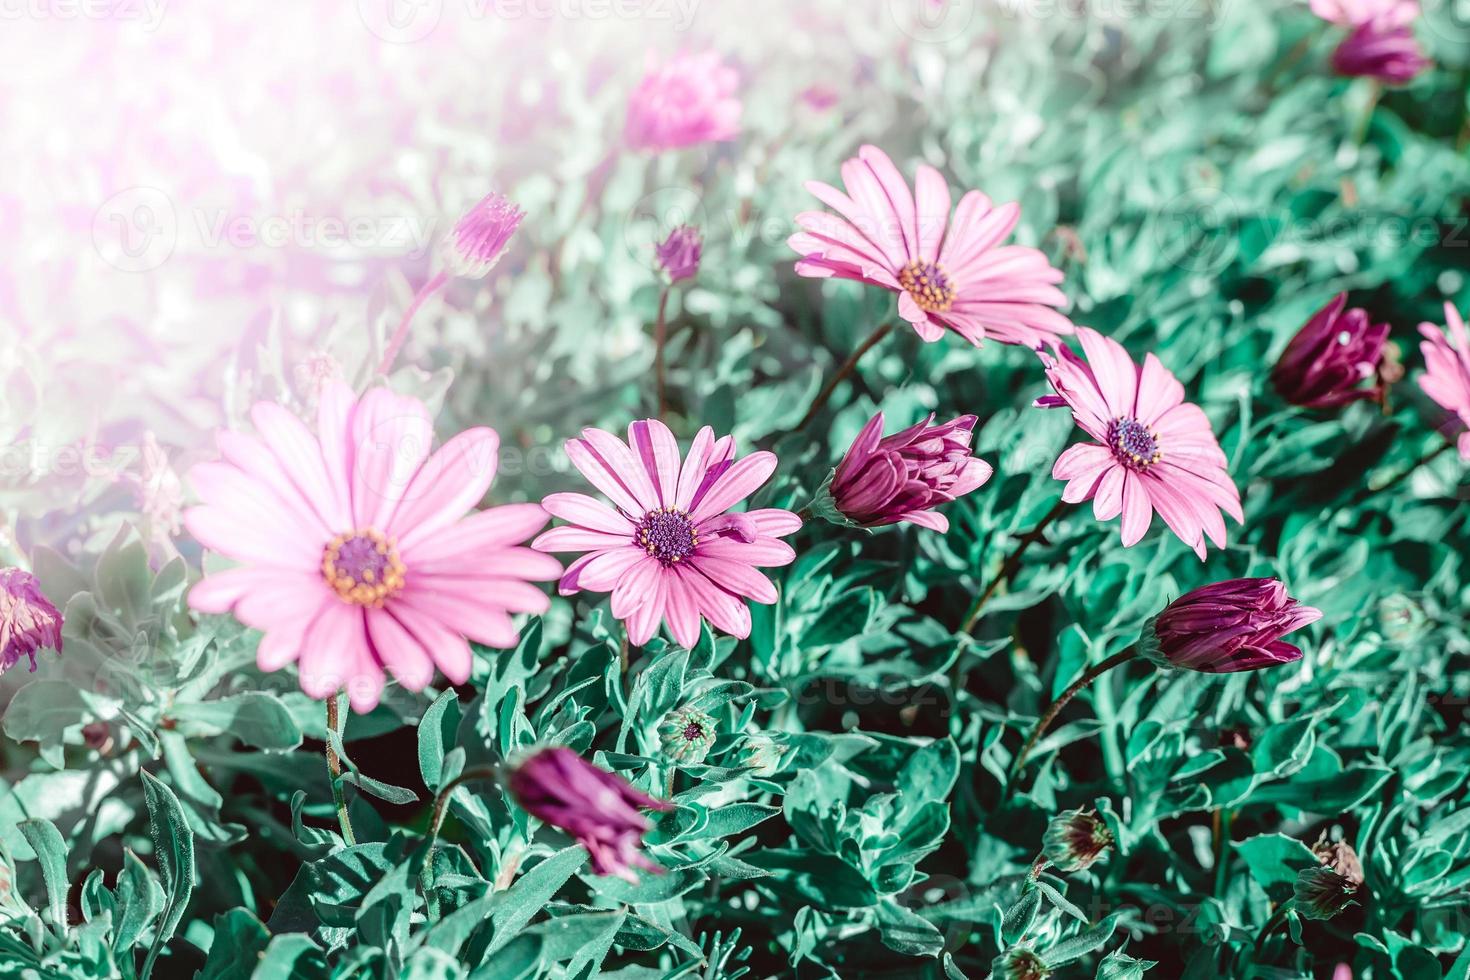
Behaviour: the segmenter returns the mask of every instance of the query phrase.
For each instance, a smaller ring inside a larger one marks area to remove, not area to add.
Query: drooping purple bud
[[[507,786],[514,801],[533,816],[572,835],[589,853],[595,874],[612,875],[637,883],[634,866],[657,872],[661,869],[639,851],[642,837],[653,825],[638,808],[668,809],[670,804],[650,797],[614,775],[588,763],[569,748],[555,747],[536,751],[511,772]]]
[[[655,247],[658,264],[668,277],[670,282],[678,282],[695,276],[698,271],[702,254],[702,234],[696,227],[680,225],[674,228],[663,242]]]
[[[864,426],[814,505],[814,510],[831,519],[868,528],[906,522],[943,532],[948,530],[948,519],[932,510],[982,486],[992,476],[992,466],[971,455],[971,443],[976,416],[968,415],[937,425],[932,414],[916,425],[888,437],[883,437],[884,416],[880,411]]]
[[[1114,842],[1112,833],[1093,810],[1074,809],[1059,814],[1051,820],[1043,840],[1043,849],[1046,859],[1061,872],[1068,873],[1084,870],[1105,857]]]
[[[55,606],[42,592],[38,581],[32,574],[15,567],[0,568],[0,675],[15,665],[23,655],[29,657],[31,672],[37,669],[36,652],[43,648],[50,648],[60,654],[62,650],[62,615]]]
[[[1294,886],[1294,906],[1299,915],[1308,919],[1326,920],[1334,917],[1353,904],[1353,898],[1360,886],[1347,877],[1326,867],[1318,866],[1300,871]]]
[[[1335,71],[1344,76],[1373,78],[1390,85],[1405,84],[1433,65],[1424,54],[1410,26],[1386,27],[1373,21],[1357,25],[1335,50],[1332,56],[1332,64]]]
[[[1296,661],[1302,657],[1301,649],[1281,640],[1282,636],[1321,618],[1320,610],[1302,605],[1290,596],[1281,582],[1270,578],[1247,578],[1222,581],[1196,589],[1177,599],[1146,624],[1139,642],[1139,651],[1161,667],[1220,673],[1253,670]]]
[[[518,229],[526,213],[505,197],[492,192],[479,202],[459,220],[444,241],[442,250],[443,258],[452,274],[459,277],[473,279],[482,278],[490,272],[503,255],[510,239]]]
[[[1381,386],[1359,387],[1362,382],[1376,377],[1390,327],[1387,323],[1372,323],[1366,311],[1358,308],[1345,309],[1347,295],[1342,293],[1313,315],[1288,344],[1271,373],[1272,384],[1287,402],[1312,409],[1336,407],[1358,399],[1375,399],[1381,394]]]

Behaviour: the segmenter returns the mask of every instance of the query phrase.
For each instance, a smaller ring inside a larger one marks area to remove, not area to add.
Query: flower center
[[[675,508],[663,508],[649,511],[638,525],[636,535],[637,542],[649,555],[657,558],[665,564],[674,564],[690,555],[698,544],[698,534],[688,514]]]
[[[943,268],[936,263],[914,260],[901,269],[898,276],[899,283],[921,309],[929,313],[940,313],[948,311],[956,297],[956,291],[950,284]]]
[[[691,722],[683,729],[682,736],[686,741],[693,742],[702,740],[705,736],[703,728],[698,723]]]
[[[1121,416],[1109,425],[1108,440],[1115,457],[1127,466],[1140,470],[1160,461],[1163,456],[1157,436],[1153,431],[1135,419]]]
[[[327,583],[343,601],[356,605],[378,608],[387,600],[402,590],[405,582],[405,569],[392,540],[371,527],[338,535],[329,542],[323,552],[322,571]]]

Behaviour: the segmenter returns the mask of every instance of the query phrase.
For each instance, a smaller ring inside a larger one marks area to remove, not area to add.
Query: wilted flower
[[[1324,920],[1332,918],[1350,906],[1359,886],[1347,877],[1326,867],[1314,867],[1300,871],[1294,886],[1295,909],[1303,918]]]
[[[932,412],[924,421],[893,435],[883,438],[884,416],[880,411],[866,424],[845,455],[815,507],[818,512],[834,509],[838,519],[868,528],[906,522],[943,532],[949,528],[947,518],[931,510],[981,487],[992,475],[992,466],[971,455],[971,440],[976,417],[969,414],[936,426]]]
[[[537,504],[508,505],[464,516],[482,500],[497,470],[498,434],[487,428],[466,429],[430,455],[434,426],[423,402],[378,388],[358,399],[349,387],[334,383],[320,397],[317,436],[280,405],[257,402],[251,413],[258,436],[226,431],[217,436],[223,460],[195,466],[188,476],[204,502],[185,513],[185,525],[200,543],[243,564],[205,577],[188,594],[191,607],[206,614],[232,611],[243,624],[266,632],[256,651],[260,669],[273,672],[298,659],[301,689],[322,700],[346,686],[353,709],[364,713],[377,705],[389,670],[408,690],[419,691],[432,680],[436,666],[455,684],[469,680],[473,655],[465,637],[491,647],[513,647],[519,638],[510,613],[544,613],[550,600],[533,582],[552,580],[562,571],[556,561],[519,545],[548,519]]]
[[[1372,24],[1364,24],[1357,27],[1341,42],[1332,55],[1332,67],[1341,75],[1352,77],[1369,77],[1390,85],[1405,84],[1433,65],[1426,57],[1411,28],[1407,26],[1384,30]]]
[[[1282,636],[1320,619],[1323,614],[1315,608],[1303,606],[1290,596],[1281,582],[1270,578],[1245,578],[1222,581],[1198,588],[1173,601],[1145,625],[1139,644],[1140,652],[1161,667],[1216,673],[1247,671],[1296,661],[1302,657],[1301,649],[1281,640]]]
[[[37,669],[36,651],[48,647],[60,654],[63,646],[62,631],[63,617],[53,603],[44,595],[36,578],[30,573],[15,567],[0,568],[0,675],[14,666],[23,655],[29,658],[31,672]]]
[[[1052,971],[1034,951],[1026,947],[1014,946],[992,961],[992,973],[995,980],[1044,980],[1052,975]]]
[[[659,729],[664,754],[675,761],[696,764],[703,762],[714,742],[716,736],[714,720],[709,714],[691,706],[686,706],[671,712],[666,716]]]
[[[1356,886],[1363,885],[1365,878],[1361,862],[1354,848],[1345,841],[1329,841],[1325,830],[1311,849],[1313,853],[1323,865],[1346,878]]]
[[[1068,504],[1093,499],[1096,519],[1109,520],[1121,514],[1122,543],[1133,546],[1146,534],[1155,510],[1175,534],[1204,560],[1206,536],[1218,547],[1226,546],[1226,531],[1221,510],[1243,524],[1239,493],[1226,470],[1226,458],[1211,430],[1209,420],[1198,406],[1184,401],[1184,388],[1151,352],[1139,368],[1120,344],[1088,328],[1078,328],[1077,334],[1087,358],[1085,362],[1066,346],[1054,347],[1056,357],[1040,352],[1048,378],[1057,394],[1036,399],[1039,407],[1069,407],[1077,424],[1096,441],[1072,446],[1058,456],[1052,476],[1068,482],[1061,496]]]
[[[526,213],[499,193],[491,193],[482,199],[457,222],[442,244],[442,256],[447,267],[454,276],[471,279],[482,278],[491,271],[503,255],[510,239],[520,226]]]
[[[610,433],[591,427],[565,445],[571,462],[615,507],[579,493],[554,493],[541,502],[549,513],[571,523],[540,534],[532,547],[547,552],[586,551],[564,573],[558,586],[564,596],[584,589],[611,593],[611,614],[625,621],[631,643],[646,644],[664,620],[677,643],[691,649],[699,639],[701,617],[728,634],[748,637],[752,622],[745,600],[774,604],[777,590],[757,569],[789,565],[796,553],[778,538],[794,533],[802,524],[797,515],[782,509],[760,509],[737,514],[728,511],[764,484],[776,467],[776,455],[761,450],[736,461],[733,436],[716,439],[710,427],[700,429],[681,465],[677,440],[661,421],[653,419],[631,423],[626,444]]]
[[[632,149],[658,151],[681,148],[706,142],[731,140],[738,134],[742,105],[736,94],[738,76],[735,70],[723,63],[717,52],[711,51],[700,54],[682,54],[660,66],[651,67],[630,97],[624,135]]]
[[[1390,328],[1388,323],[1372,323],[1366,311],[1358,308],[1345,309],[1347,294],[1341,293],[1310,318],[1289,343],[1271,373],[1271,382],[1284,399],[1294,404],[1311,408],[1331,408],[1356,400],[1378,398],[1382,390],[1380,386],[1359,387],[1361,382],[1376,377],[1385,342]]]
[[[517,804],[533,816],[573,836],[589,853],[594,871],[600,875],[614,875],[636,883],[634,866],[653,871],[661,870],[639,851],[642,837],[653,825],[638,808],[668,809],[670,804],[654,799],[614,775],[588,763],[570,749],[555,746],[535,752],[512,771],[508,779],[508,790]]]
[[[1061,813],[1052,819],[1044,836],[1043,850],[1047,860],[1060,871],[1068,873],[1084,870],[1103,858],[1114,843],[1112,833],[1094,811],[1079,808]]]
[[[740,766],[749,770],[750,775],[760,777],[770,777],[779,772],[784,758],[788,751],[787,747],[768,735],[758,734],[746,736],[743,746],[739,751],[737,757]]]
[[[1425,322],[1418,328],[1425,339],[1420,345],[1426,369],[1418,381],[1422,390],[1441,407],[1455,414],[1463,425],[1470,429],[1470,331],[1456,309],[1447,302],[1445,308],[1447,334],[1434,325]],[[1458,449],[1461,458],[1470,461],[1470,430],[1459,434]]]
[[[693,277],[698,272],[702,253],[702,235],[698,229],[687,225],[679,225],[674,228],[663,242],[656,247],[657,262],[672,283]]]
[[[823,182],[810,181],[804,186],[837,214],[813,210],[796,216],[802,230],[787,241],[801,256],[795,271],[805,277],[850,279],[882,287],[898,295],[898,313],[927,341],[938,341],[947,327],[977,346],[987,337],[1005,343],[1033,346],[1073,332],[1071,320],[1053,308],[1066,305],[1066,297],[1056,286],[1064,277],[1037,248],[998,245],[1012,233],[1021,213],[1015,202],[996,207],[985,194],[971,190],[963,196],[950,220],[950,192],[944,177],[931,166],[919,166],[914,193],[892,161],[880,148],[866,145],[840,168],[847,194]]]

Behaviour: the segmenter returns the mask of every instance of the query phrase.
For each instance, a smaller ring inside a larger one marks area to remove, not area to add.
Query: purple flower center
[[[1108,443],[1116,458],[1126,466],[1140,470],[1160,461],[1162,455],[1157,435],[1145,425],[1130,417],[1120,417],[1108,425]]]
[[[683,729],[682,736],[687,742],[694,742],[702,740],[704,736],[703,728],[699,724],[691,722]]]
[[[956,297],[956,291],[951,285],[944,270],[938,263],[914,260],[901,269],[898,276],[899,283],[921,309],[929,313],[940,313],[948,311]]]
[[[675,508],[664,508],[649,511],[637,526],[636,541],[649,555],[657,558],[666,565],[674,564],[687,557],[694,551],[698,543],[698,533],[688,514]]]
[[[328,584],[342,600],[351,604],[379,608],[387,600],[402,590],[405,582],[405,568],[397,552],[394,541],[374,529],[368,528],[338,535],[323,549],[322,572]]]

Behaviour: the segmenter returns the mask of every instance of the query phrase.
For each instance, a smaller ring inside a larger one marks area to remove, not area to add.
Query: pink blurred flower
[[[1282,397],[1294,404],[1314,408],[1337,407],[1355,400],[1377,398],[1382,390],[1379,386],[1359,387],[1361,382],[1376,376],[1384,345],[1390,330],[1388,323],[1372,323],[1366,311],[1358,308],[1345,309],[1347,294],[1341,293],[1313,315],[1291,340],[1273,369],[1270,377],[1273,385]]]
[[[1409,25],[1421,14],[1417,0],[1311,0],[1311,10],[1320,18],[1335,25],[1352,28],[1367,24],[1373,24],[1383,30],[1389,30]]]
[[[1424,323],[1418,328],[1425,339],[1420,345],[1427,370],[1417,379],[1421,389],[1441,407],[1455,414],[1463,425],[1470,429],[1470,332],[1457,310],[1451,304],[1445,303],[1445,313],[1448,336],[1435,325]],[[1470,430],[1459,435],[1458,449],[1461,458],[1470,461]]]
[[[261,401],[251,410],[258,436],[222,430],[217,436],[223,460],[194,466],[188,476],[204,503],[185,512],[185,527],[205,546],[239,562],[240,566],[207,576],[188,593],[191,607],[205,613],[233,612],[242,623],[265,633],[256,653],[261,670],[274,671],[298,660],[302,690],[321,700],[346,687],[353,709],[368,712],[378,703],[388,669],[407,689],[419,691],[432,680],[436,666],[455,684],[468,680],[473,656],[465,637],[491,647],[512,647],[519,639],[509,614],[545,612],[549,597],[529,582],[554,580],[562,569],[555,560],[518,545],[545,524],[547,514],[535,504],[509,505],[464,516],[481,500],[495,475],[498,435],[488,427],[465,430],[431,455],[432,423],[424,403],[377,388],[359,398],[344,384],[331,384],[320,396],[317,435],[281,406]]]
[[[880,149],[866,145],[840,168],[847,194],[817,180],[804,186],[835,212],[809,211],[796,216],[802,230],[787,241],[801,256],[795,270],[802,276],[844,278],[881,286],[899,295],[898,313],[927,341],[939,340],[946,326],[976,346],[988,337],[1006,343],[1034,346],[1074,331],[1071,321],[1055,309],[1066,304],[1066,296],[1055,286],[1064,278],[1038,249],[999,245],[1015,228],[1021,211],[1015,202],[995,207],[985,194],[971,190],[962,197],[950,221],[950,191],[942,174],[925,164],[918,168],[915,195],[888,156]]]
[[[514,801],[531,815],[570,834],[588,851],[595,874],[612,875],[637,883],[634,866],[653,871],[662,870],[639,851],[641,838],[653,825],[638,808],[668,810],[671,805],[648,796],[615,775],[590,764],[568,748],[556,747],[537,751],[514,769],[508,779],[508,789]]]
[[[728,509],[748,496],[768,480],[778,461],[771,452],[756,452],[736,461],[733,437],[714,438],[711,427],[701,428],[681,466],[678,443],[663,422],[651,419],[630,424],[627,444],[605,431],[589,427],[565,445],[570,460],[594,486],[612,500],[612,507],[582,493],[553,493],[542,502],[547,512],[571,523],[542,533],[531,546],[546,552],[588,551],[568,567],[559,584],[563,596],[582,590],[611,593],[612,615],[625,621],[632,644],[645,644],[665,619],[676,642],[691,649],[699,639],[701,617],[732,636],[746,637],[752,625],[745,599],[768,604],[778,598],[773,584],[756,569],[786,565],[795,558],[791,547],[777,539],[795,532],[802,522],[793,513],[776,508],[729,514]]]
[[[1433,65],[1424,54],[1411,28],[1403,27],[1384,30],[1370,23],[1354,28],[1335,50],[1332,56],[1333,69],[1342,75],[1352,77],[1370,77],[1389,85],[1405,84]]]
[[[1121,345],[1088,328],[1078,328],[1078,337],[1088,358],[1085,362],[1066,346],[1055,347],[1056,357],[1041,353],[1048,378],[1057,394],[1036,400],[1040,407],[1069,407],[1077,424],[1097,441],[1070,446],[1056,461],[1052,475],[1068,482],[1061,497],[1072,504],[1092,498],[1096,517],[1105,521],[1122,514],[1122,541],[1128,547],[1142,539],[1156,510],[1171,530],[1204,559],[1206,536],[1218,547],[1226,547],[1225,527],[1220,510],[1243,522],[1239,493],[1226,471],[1226,459],[1201,408],[1183,401],[1184,388],[1151,352],[1139,369]]]
[[[738,75],[734,69],[724,64],[717,52],[710,51],[699,54],[680,54],[663,65],[651,66],[630,97],[625,127],[625,136],[630,146],[637,150],[661,151],[686,147],[706,142],[732,140],[738,134],[742,105],[736,94]]]
[[[1175,600],[1145,626],[1140,642],[1141,653],[1162,667],[1216,673],[1248,671],[1296,661],[1303,655],[1299,648],[1282,640],[1282,636],[1320,619],[1322,613],[1293,599],[1280,581],[1270,578],[1243,578],[1219,582],[1198,588]]]
[[[443,243],[442,254],[445,263],[452,274],[461,278],[476,279],[485,277],[499,261],[525,216],[524,212],[503,195],[492,193],[482,199],[459,220]]]
[[[671,282],[678,282],[692,277],[697,274],[702,256],[702,235],[698,229],[687,225],[681,225],[674,228],[665,240],[655,247],[658,264]]]
[[[883,437],[884,417],[880,411],[865,425],[837,468],[828,491],[833,505],[844,518],[865,528],[907,522],[942,532],[949,530],[948,519],[931,508],[953,501],[984,484],[992,474],[992,466],[971,455],[971,440],[976,417],[970,414],[936,426],[932,412],[926,419],[894,435]]]
[[[61,654],[63,644],[62,631],[63,621],[62,614],[44,594],[36,577],[18,567],[0,568],[0,674],[6,672],[24,656],[29,658],[32,673],[37,669],[36,652],[43,648],[50,648]]]

